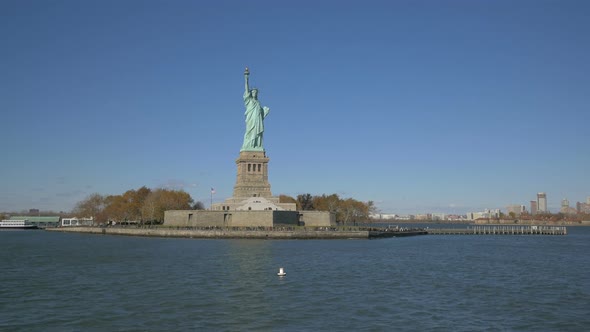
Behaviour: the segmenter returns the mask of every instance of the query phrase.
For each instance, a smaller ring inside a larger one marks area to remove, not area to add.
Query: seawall
[[[219,239],[223,238],[232,239],[329,239],[370,239],[370,231],[345,231],[307,230],[274,230],[270,231],[262,230],[235,230],[215,229],[211,230],[195,229],[155,228],[128,228],[108,227],[104,228],[98,227],[59,227],[57,228],[47,228],[46,231],[67,232],[110,235],[159,237],[196,238],[206,238]]]

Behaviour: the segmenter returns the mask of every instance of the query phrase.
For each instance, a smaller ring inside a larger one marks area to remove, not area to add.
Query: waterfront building
[[[576,211],[577,213],[586,214],[590,214],[590,204],[587,203],[577,202],[576,207]]]
[[[546,193],[542,192],[541,192],[537,194],[537,209],[538,213],[547,213],[548,211],[547,204],[547,200]]]
[[[485,209],[484,212],[488,214],[489,214],[489,218],[499,218],[501,213],[500,209]]]
[[[561,212],[564,214],[575,214],[577,213],[576,209],[572,207],[568,207],[567,209],[563,209],[565,210]]]
[[[395,214],[388,214],[376,213],[374,214],[370,214],[370,218],[378,220],[389,220],[396,219],[398,216]]]
[[[10,219],[15,220],[27,220],[33,224],[34,225],[40,228],[52,227],[56,227],[58,226],[60,221],[60,217],[58,216],[11,216]]]
[[[73,218],[62,218],[61,221],[61,226],[64,227],[85,226],[92,226],[94,223],[93,217],[87,218],[79,218],[75,217]]]
[[[474,220],[482,218],[488,218],[490,217],[486,214],[482,212],[470,212],[466,214],[466,219],[469,220]]]
[[[465,217],[461,215],[451,214],[453,215],[447,215],[447,220],[454,221],[464,221],[465,219]]]
[[[526,212],[526,209],[524,205],[510,205],[506,207],[507,213],[508,214],[512,213],[517,216],[518,216]]]
[[[500,217],[500,209],[484,209],[484,211],[482,212],[471,212],[466,214],[466,219],[469,220],[474,220],[482,218],[484,219],[488,219],[493,218],[495,219]]]
[[[537,201],[530,201],[530,211],[531,215],[533,215],[537,214]]]
[[[443,220],[447,220],[447,215],[444,213],[432,213],[432,220],[437,220],[441,221]]]

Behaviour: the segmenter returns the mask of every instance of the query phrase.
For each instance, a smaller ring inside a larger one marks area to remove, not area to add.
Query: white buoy
[[[279,272],[276,274],[279,276],[284,276],[287,274],[284,272],[284,268],[282,267],[280,267]]]

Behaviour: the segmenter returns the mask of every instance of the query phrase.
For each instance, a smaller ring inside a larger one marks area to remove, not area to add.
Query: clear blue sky
[[[465,212],[528,203],[541,191],[547,192],[550,210],[557,211],[562,197],[574,204],[590,195],[590,1],[284,1],[57,1],[4,0],[0,2],[0,105],[2,124],[0,131],[0,212],[35,208],[67,211],[90,193],[117,194],[143,186],[183,189],[208,205],[211,186],[217,190],[214,202],[231,196],[236,172],[235,164],[244,133],[243,67],[250,66],[252,84],[260,89],[260,101],[272,110],[266,120],[265,147],[270,160],[270,180],[274,194],[333,193],[362,200],[373,200],[383,213]]]

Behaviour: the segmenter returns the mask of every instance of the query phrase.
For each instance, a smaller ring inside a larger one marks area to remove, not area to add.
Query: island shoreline
[[[130,228],[108,227],[60,227],[56,228],[47,228],[46,231],[50,231],[74,233],[81,233],[101,235],[111,235],[155,237],[190,238],[213,239],[362,239],[379,238],[373,232],[365,231],[299,230],[241,230],[219,229],[203,229],[161,228]]]

